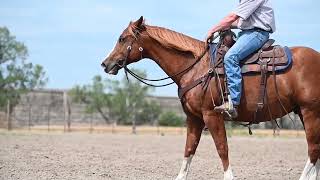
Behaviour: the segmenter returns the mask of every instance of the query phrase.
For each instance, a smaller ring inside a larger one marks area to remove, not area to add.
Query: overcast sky
[[[204,39],[208,29],[235,8],[239,0],[203,0],[199,1],[189,0],[140,0],[136,1],[112,0],[32,0],[25,1],[19,0],[2,0],[0,7],[0,26],[7,26],[18,40],[24,42],[29,50],[29,61],[43,65],[49,77],[48,88],[68,89],[77,84],[86,84],[90,82],[93,76],[99,74],[106,77],[100,65],[103,59],[113,46],[117,38],[130,21],[139,18],[142,14],[147,20],[148,24],[166,27],[199,39]],[[272,36],[278,44],[290,46],[308,46],[320,51],[320,23],[319,19],[320,7],[320,0],[272,0],[275,9],[277,30]],[[150,60],[144,60],[130,67],[145,69],[150,79],[165,76],[161,69]],[[155,89],[154,95],[169,96],[177,96],[176,85],[168,87]],[[113,79],[123,76],[122,70],[117,77],[108,76]]]

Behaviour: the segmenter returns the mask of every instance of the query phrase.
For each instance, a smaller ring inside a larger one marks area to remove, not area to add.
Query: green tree
[[[162,113],[160,116],[159,121],[159,125],[164,126],[173,126],[177,127],[178,126],[182,126],[184,122],[182,117],[177,115],[176,113],[171,111],[169,111]]]
[[[101,76],[95,76],[92,80],[92,84],[81,86],[76,86],[69,91],[69,95],[72,97],[72,101],[78,103],[83,103],[87,105],[86,108],[86,112],[90,114],[93,113],[97,112],[102,116],[106,123],[110,123],[110,110],[112,106],[112,100],[113,98],[111,94],[107,94],[106,91],[108,87],[107,84],[112,83],[118,84],[117,83],[116,81],[113,82],[109,80],[104,81]]]
[[[159,105],[152,101],[148,101],[146,97],[152,89],[150,87],[142,85],[138,80],[132,79],[128,82],[126,78],[123,78],[121,82],[117,81],[113,81],[108,79],[103,80],[100,76],[95,76],[93,80],[92,84],[81,86],[76,86],[69,92],[72,98],[73,102],[80,102],[86,104],[88,113],[98,112],[105,119],[106,123],[110,123],[111,119],[116,121],[116,123],[123,124],[131,124],[135,127],[135,124],[144,124],[149,122],[158,118],[159,114],[161,113],[161,109]],[[146,73],[136,70],[134,71],[141,76],[146,77]]]
[[[155,101],[145,101],[145,102],[142,107],[142,112],[138,114],[137,114],[136,118],[137,124],[146,124],[148,123],[154,125],[158,122],[159,117],[162,111],[161,106]]]
[[[114,112],[114,115],[120,123],[127,124],[134,124],[136,123],[139,116],[143,111],[146,104],[147,104],[146,99],[146,97],[151,90],[150,86],[145,86],[141,84],[142,83],[135,79],[131,79],[128,82],[124,76],[121,83],[114,87],[113,91],[115,96],[114,100],[115,104],[113,112]],[[146,76],[145,72],[135,70],[135,72],[140,75],[138,76],[146,77]]]
[[[44,86],[48,80],[46,77],[43,67],[39,65],[34,65],[26,60],[28,55],[28,51],[26,46],[22,43],[16,40],[15,36],[11,35],[9,30],[5,27],[0,27],[0,108],[2,108],[6,105],[8,100],[10,100],[11,108],[13,108],[18,102],[20,98],[21,93],[24,93],[36,88],[40,88]]]

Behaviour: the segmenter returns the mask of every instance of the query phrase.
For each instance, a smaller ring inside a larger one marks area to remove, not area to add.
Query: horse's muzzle
[[[114,63],[106,64],[104,61],[101,65],[104,70],[107,74],[116,75],[117,75],[118,72],[120,68],[117,63],[118,62],[112,62]]]

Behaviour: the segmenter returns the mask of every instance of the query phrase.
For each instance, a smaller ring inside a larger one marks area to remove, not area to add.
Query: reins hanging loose
[[[134,42],[133,40],[127,48],[127,52],[125,58],[125,59],[123,62],[123,64],[118,64],[119,67],[124,68],[125,74],[128,81],[129,81],[128,74],[128,73],[142,83],[153,87],[163,87],[168,86],[175,83],[173,81],[169,83],[160,85],[155,85],[147,82],[154,82],[163,81],[168,79],[172,79],[187,72],[193,68],[196,64],[200,62],[200,61],[208,51],[209,47],[207,46],[203,52],[199,57],[195,59],[195,62],[186,68],[179,72],[173,75],[158,79],[150,79],[142,77],[132,71],[127,67],[128,63],[127,64],[128,58],[132,49],[132,46]],[[143,48],[141,47],[139,47],[139,51],[141,52],[141,57],[142,59],[142,54]],[[215,36],[214,36],[211,41],[215,40],[218,36],[219,35]]]

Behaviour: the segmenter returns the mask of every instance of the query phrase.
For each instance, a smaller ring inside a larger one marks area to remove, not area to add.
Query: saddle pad
[[[278,72],[282,72],[289,68],[292,63],[292,54],[290,49],[286,46],[282,48],[283,49],[285,53],[285,57],[287,60],[287,64],[275,65],[275,72],[280,73]],[[260,65],[258,64],[248,64],[250,65],[245,65],[241,66],[242,75],[243,74],[247,74],[258,73],[262,72],[260,70]],[[272,72],[273,70],[272,63],[268,63],[268,67],[267,68],[268,72]]]

